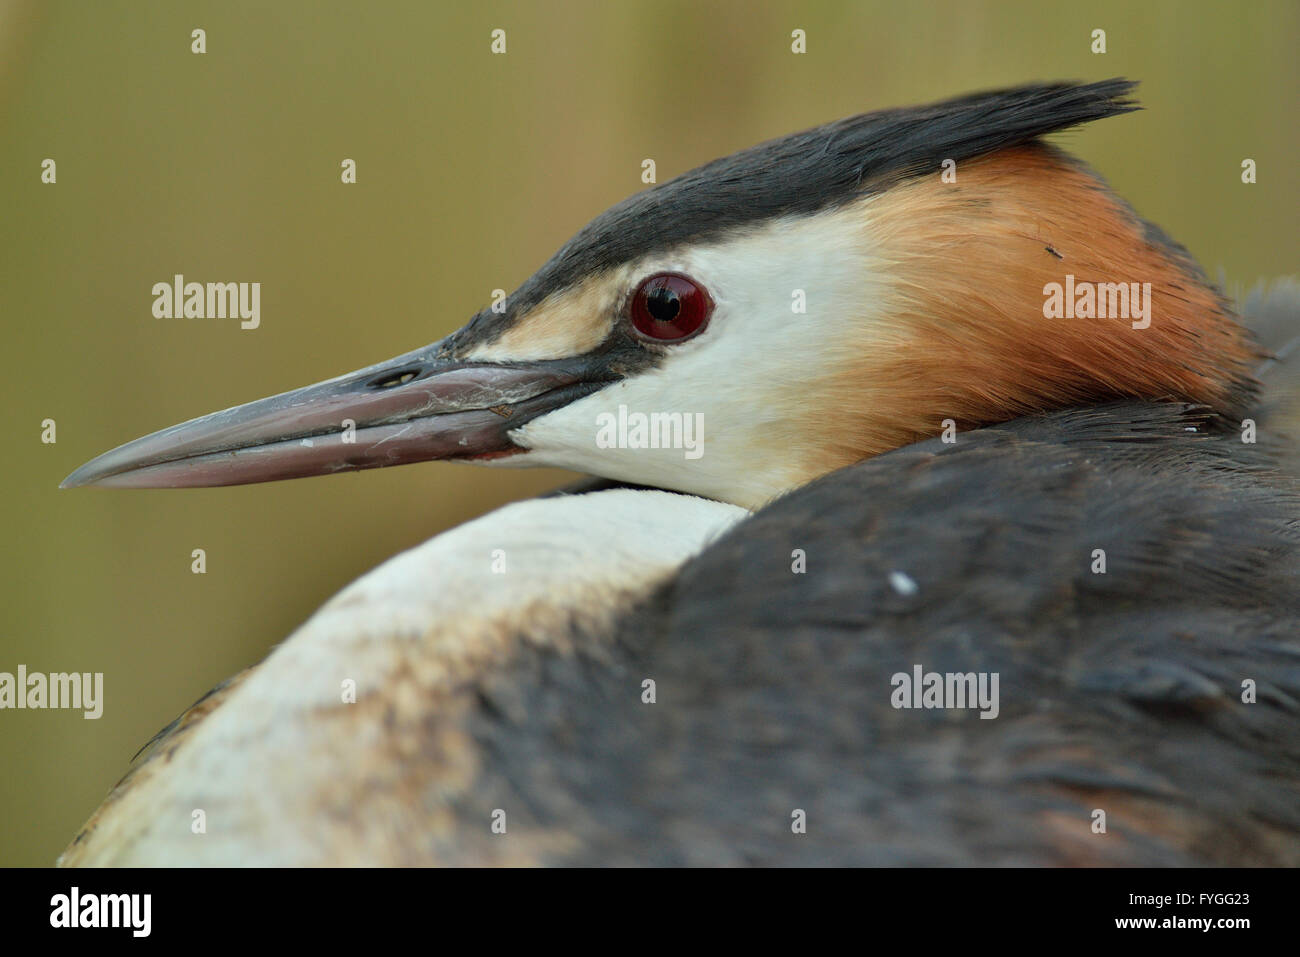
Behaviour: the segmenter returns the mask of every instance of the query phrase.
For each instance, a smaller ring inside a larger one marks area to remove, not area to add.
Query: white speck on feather
[[[908,575],[901,571],[893,571],[888,576],[889,585],[900,595],[909,596],[916,594],[919,590],[918,584]]]
[[[301,440],[301,445],[307,447],[313,447],[314,444],[311,438],[305,438]]]

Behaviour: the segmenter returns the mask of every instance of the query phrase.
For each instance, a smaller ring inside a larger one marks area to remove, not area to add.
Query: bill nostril
[[[374,389],[387,389],[406,384],[416,378],[422,370],[419,366],[386,374],[368,383],[368,387]]]

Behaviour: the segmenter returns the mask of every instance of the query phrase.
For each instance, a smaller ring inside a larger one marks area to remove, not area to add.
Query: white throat
[[[734,505],[660,491],[611,491],[518,502],[458,527],[387,561],[340,592],[242,680],[182,719],[183,730],[160,743],[156,754],[126,779],[62,862],[84,865],[305,865],[346,862],[376,865],[427,862],[430,849],[410,844],[414,829],[437,838],[442,806],[471,789],[482,759],[458,719],[472,704],[477,683],[509,664],[520,646],[548,647],[566,654],[575,632],[598,633],[749,512]],[[199,837],[190,828],[196,808],[204,812],[208,830]],[[420,830],[405,816],[423,807]],[[531,845],[513,841],[512,855]]]

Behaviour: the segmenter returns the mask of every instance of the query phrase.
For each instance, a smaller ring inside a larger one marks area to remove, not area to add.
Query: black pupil
[[[678,314],[680,310],[680,301],[675,291],[665,286],[659,286],[649,291],[646,303],[647,310],[654,319],[661,322],[667,322],[673,320]]]

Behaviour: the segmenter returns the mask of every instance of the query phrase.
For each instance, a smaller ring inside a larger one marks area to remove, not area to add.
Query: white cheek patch
[[[629,286],[658,271],[679,271],[702,283],[715,301],[715,310],[705,331],[687,342],[662,346],[662,362],[528,423],[511,433],[511,438],[530,452],[501,464],[558,466],[626,481],[686,491],[752,506],[807,480],[817,457],[815,425],[833,410],[832,399],[818,394],[819,385],[871,344],[872,311],[891,298],[885,267],[873,253],[867,226],[869,201],[827,213],[789,218],[735,234],[711,246],[684,248],[639,264],[629,276]]]

